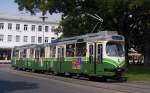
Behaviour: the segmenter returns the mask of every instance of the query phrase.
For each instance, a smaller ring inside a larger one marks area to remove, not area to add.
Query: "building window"
[[[42,43],[42,37],[38,37],[38,43]]]
[[[31,36],[31,42],[35,42],[35,36]]]
[[[0,41],[3,41],[4,37],[4,35],[0,35]]]
[[[45,37],[45,43],[48,43],[48,37]]]
[[[8,29],[11,30],[12,28],[12,23],[8,23]]]
[[[38,26],[38,31],[42,31],[42,26]]]
[[[16,24],[16,30],[20,30],[20,24]]]
[[[35,31],[35,25],[32,25],[31,30],[34,31]]]
[[[20,36],[18,35],[16,35],[16,42],[20,42]]]
[[[12,41],[12,35],[8,35],[8,41]]]
[[[24,25],[24,31],[27,31],[28,25]]]
[[[4,29],[4,23],[0,23],[0,29]]]
[[[28,42],[28,36],[24,36],[24,42]]]
[[[49,28],[48,26],[45,26],[45,32],[48,32]]]
[[[51,32],[54,32],[55,28],[55,26],[52,26],[51,28]]]

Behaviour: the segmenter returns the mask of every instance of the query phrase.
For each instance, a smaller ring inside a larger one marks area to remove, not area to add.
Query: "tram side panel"
[[[45,47],[44,48],[42,47],[35,48],[34,51],[29,50],[25,49],[20,49],[19,52],[18,57],[19,55],[19,60],[16,59],[16,63],[15,66],[17,66],[19,68],[25,69],[25,68],[29,69],[46,71],[50,71],[58,73],[69,73],[80,74],[93,75],[95,76],[112,75],[116,73],[110,70],[113,70],[119,68],[117,67],[122,67],[124,62],[123,61],[120,56],[117,55],[116,57],[109,56],[105,56],[107,55],[103,52],[106,52],[106,44],[105,47],[102,43],[98,42],[93,42],[89,44],[85,43],[86,42],[83,42],[79,43],[74,43],[62,45],[58,45],[53,49],[52,50],[50,54],[54,54],[50,56],[47,56],[45,52],[46,52]],[[118,43],[115,43],[115,41],[109,43],[109,47],[111,47],[107,49],[117,50],[112,48],[116,48],[118,45]],[[31,56],[33,56],[28,54],[32,54],[34,55],[33,59]]]

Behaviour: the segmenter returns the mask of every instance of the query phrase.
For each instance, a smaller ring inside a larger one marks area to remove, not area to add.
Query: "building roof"
[[[43,23],[42,18],[41,20],[40,16],[24,16],[12,15],[0,14],[0,20],[4,20],[13,21],[18,21],[23,22],[21,21],[26,22],[33,22],[38,23],[36,22],[40,23]],[[48,19],[45,19],[45,23],[48,24],[59,24],[59,20],[55,20],[50,18],[46,18]]]

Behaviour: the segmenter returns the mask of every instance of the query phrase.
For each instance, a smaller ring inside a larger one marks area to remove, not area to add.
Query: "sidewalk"
[[[10,64],[11,62],[11,60],[0,60],[0,64]]]

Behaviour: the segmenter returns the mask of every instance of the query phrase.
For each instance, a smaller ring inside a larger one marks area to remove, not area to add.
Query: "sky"
[[[22,15],[20,16],[26,15],[24,16],[29,15],[30,15],[30,13],[26,13],[26,11],[19,11],[18,9],[18,5],[13,1],[15,0],[0,0],[0,14],[4,14],[8,15],[6,14],[11,15]],[[54,14],[52,15],[48,14],[47,16],[50,18],[54,19],[59,20],[61,19],[61,15],[59,14]],[[37,16],[41,16],[41,14],[37,14]]]

